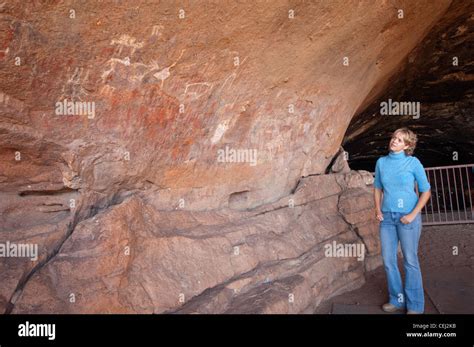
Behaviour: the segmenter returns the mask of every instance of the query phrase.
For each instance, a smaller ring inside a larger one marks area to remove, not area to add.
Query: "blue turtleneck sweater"
[[[395,212],[410,213],[419,201],[415,191],[415,180],[417,183],[419,192],[425,192],[431,189],[424,169],[420,161],[415,157],[406,155],[404,151],[398,153],[390,151],[388,155],[379,158],[376,163],[374,187],[383,190],[382,212]]]

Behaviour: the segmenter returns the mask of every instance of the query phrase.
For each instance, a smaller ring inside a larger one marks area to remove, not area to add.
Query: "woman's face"
[[[408,145],[406,145],[401,134],[399,133],[394,133],[391,139],[389,146],[391,151],[398,152],[404,150],[408,148]]]

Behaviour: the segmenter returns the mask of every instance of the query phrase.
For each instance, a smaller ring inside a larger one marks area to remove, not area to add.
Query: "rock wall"
[[[105,211],[79,223],[53,259],[30,279],[14,308],[13,313],[159,313],[166,312],[195,313],[284,313],[313,312],[320,301],[346,290],[356,288],[364,283],[364,272],[380,264],[380,254],[377,235],[377,224],[372,217],[373,211],[371,185],[373,180],[370,173],[353,171],[343,174],[319,175],[302,179],[294,193],[275,202],[250,211],[238,211],[227,209],[216,211],[185,211],[163,212],[156,208],[153,196],[146,193],[132,196]],[[334,244],[357,244],[367,248],[362,257],[328,257],[327,247]]]
[[[370,179],[367,173],[350,172],[340,153],[340,145],[349,121],[369,94],[379,90],[450,5],[450,1],[400,1],[398,8],[387,2],[332,1],[314,2],[183,2],[134,2],[134,6],[120,1],[76,2],[8,2],[0,5],[0,195],[0,242],[38,244],[39,256],[37,261],[10,257],[0,259],[0,309],[10,312],[310,312],[321,300],[364,283],[364,271],[377,265],[376,228],[372,217]],[[340,243],[364,242],[368,253],[365,260],[324,257],[324,245],[333,241]],[[234,153],[246,155],[235,160]]]

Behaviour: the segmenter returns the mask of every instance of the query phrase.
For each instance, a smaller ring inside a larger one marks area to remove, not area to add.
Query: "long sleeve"
[[[374,187],[378,189],[383,189],[382,182],[381,184],[380,171],[380,158],[379,158],[376,163],[375,174],[374,183]]]
[[[425,192],[430,190],[431,188],[429,181],[428,181],[426,173],[423,166],[420,161],[416,158],[414,165],[414,169],[413,167],[415,179],[418,185],[418,188],[419,192]]]

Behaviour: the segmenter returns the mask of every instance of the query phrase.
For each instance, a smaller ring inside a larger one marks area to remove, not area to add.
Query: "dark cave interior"
[[[399,127],[408,127],[418,134],[418,144],[414,155],[420,159],[425,167],[467,164],[474,162],[473,137],[474,123],[471,118],[474,108],[474,60],[472,55],[474,38],[474,3],[453,3],[445,16],[434,27],[420,45],[410,53],[405,64],[386,86],[384,92],[373,100],[368,100],[368,105],[355,115],[346,132],[342,146],[349,154],[348,158],[351,169],[362,169],[373,172],[377,158],[387,153],[388,142],[392,132]],[[404,102],[420,102],[420,115],[380,115],[381,103],[390,100]]]

